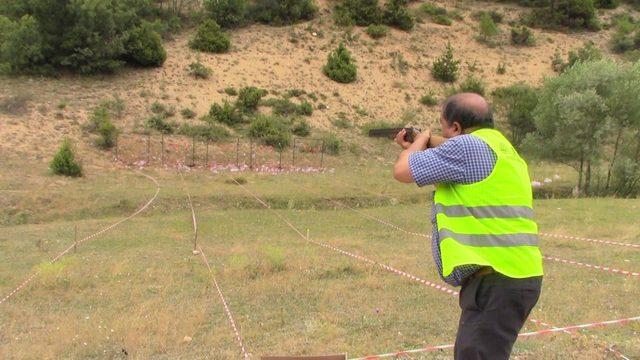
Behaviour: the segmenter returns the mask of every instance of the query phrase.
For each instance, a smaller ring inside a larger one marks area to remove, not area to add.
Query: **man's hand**
[[[414,142],[416,151],[420,151],[425,150],[428,146],[431,136],[431,132],[430,128],[428,128],[416,135]]]
[[[406,141],[405,139],[406,133],[407,135],[406,129],[402,129],[396,136],[395,138],[395,142],[400,145],[403,149],[408,149],[410,145],[411,147],[411,142]]]
[[[430,129],[426,129],[416,136],[413,143],[409,143],[404,140],[405,130],[400,131],[394,140],[404,149],[400,154],[394,166],[394,178],[399,181],[405,183],[410,183],[414,181],[409,166],[408,160],[409,154],[427,149],[431,135]]]

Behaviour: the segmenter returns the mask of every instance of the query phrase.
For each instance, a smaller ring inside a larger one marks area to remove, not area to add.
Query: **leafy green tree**
[[[326,64],[323,66],[323,73],[333,80],[340,83],[350,83],[355,81],[357,76],[357,68],[351,55],[344,45],[344,43],[340,43],[337,49],[330,53]]]
[[[492,93],[495,106],[506,118],[509,128],[511,136],[511,140],[515,147],[519,147],[527,134],[533,133],[536,129],[533,113],[538,103],[538,94],[536,89],[524,83],[520,83],[497,89]]]
[[[479,40],[484,43],[489,44],[493,44],[493,39],[499,34],[499,30],[497,26],[492,17],[489,14],[485,13],[481,15],[479,25]]]
[[[382,20],[382,11],[377,0],[342,0],[335,6],[334,15],[338,24],[343,26],[350,25],[366,26],[374,24],[379,24]]]
[[[151,24],[147,22],[143,22],[141,26],[136,27],[130,32],[126,42],[126,47],[128,55],[133,62],[141,66],[160,66],[165,62],[167,55],[163,47],[161,36],[155,31],[153,29]]]
[[[434,61],[431,71],[433,77],[437,80],[450,83],[455,82],[458,78],[460,61],[455,59],[453,53],[453,48],[449,42],[447,45],[445,51],[439,58]]]
[[[262,97],[267,96],[267,90],[261,89],[254,87],[246,87],[239,90],[238,98],[236,103],[236,107],[240,110],[244,112],[251,112],[256,111]]]
[[[640,65],[618,64],[610,60],[601,60],[593,62],[578,62],[556,78],[547,79],[540,93],[539,102],[534,112],[534,117],[537,131],[527,137],[528,147],[533,147],[540,156],[571,165],[579,174],[578,186],[584,194],[608,191],[611,184],[619,180],[614,178],[620,157],[624,155],[624,162],[638,163],[640,154],[635,155],[631,148],[622,153],[619,146],[631,143],[638,145],[640,108],[636,101],[640,95]],[[600,169],[606,169],[606,180],[595,186],[592,181],[594,173],[600,174]],[[640,152],[640,144],[635,151]]]
[[[318,12],[318,8],[313,0],[262,0],[254,3],[251,10],[253,19],[263,23],[278,26],[288,25],[307,20],[313,19]]]
[[[388,0],[385,5],[383,13],[383,19],[386,24],[397,28],[402,30],[407,31],[411,30],[414,26],[415,20],[409,12],[407,8],[407,0]]]
[[[285,119],[277,116],[270,116],[259,114],[251,122],[249,130],[249,135],[253,138],[259,139],[267,145],[280,149],[288,147],[291,141],[291,134],[288,123]]]
[[[5,1],[0,4],[0,71],[14,73],[51,73],[66,70],[83,73],[111,72],[119,68],[129,61],[139,65],[152,66],[161,66],[164,51],[161,41],[153,34],[160,23],[155,21],[149,25],[142,25],[147,21],[158,17],[159,10],[151,0],[27,0],[12,2]]]
[[[248,11],[247,0],[206,0],[205,7],[208,16],[223,28],[236,28],[245,25],[248,21],[247,17]]]
[[[65,139],[62,144],[60,148],[50,163],[50,167],[54,174],[67,176],[74,177],[78,177],[82,176],[82,168],[80,164],[76,161],[74,152],[71,143],[68,139]]]
[[[20,72],[33,73],[42,72],[40,68],[44,63],[45,59],[43,52],[43,40],[36,19],[29,15],[24,15],[20,20],[15,22],[4,16],[0,16],[0,72],[9,73],[16,73]]]
[[[223,32],[218,24],[214,20],[208,19],[199,25],[195,37],[191,40],[189,44],[192,49],[208,52],[217,53],[223,53],[228,51],[230,47],[230,41],[228,36]]]

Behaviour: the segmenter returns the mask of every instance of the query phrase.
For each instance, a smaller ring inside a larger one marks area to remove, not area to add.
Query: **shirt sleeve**
[[[435,148],[428,149],[410,154],[408,162],[412,176],[416,184],[421,187],[426,185],[440,183],[460,183],[464,182],[465,176],[465,162],[464,149],[457,136],[448,140],[441,145]]]

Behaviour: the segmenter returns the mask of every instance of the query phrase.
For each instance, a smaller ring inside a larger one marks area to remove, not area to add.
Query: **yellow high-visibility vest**
[[[497,158],[494,168],[490,175],[482,181],[470,184],[460,184],[444,183],[437,185],[434,199],[444,277],[449,276],[456,266],[474,264],[493,267],[495,271],[513,278],[522,278],[543,275],[541,254],[538,247],[538,229],[533,217],[531,184],[526,164],[508,140],[499,132],[493,129],[479,129],[470,134],[480,138],[493,150]]]

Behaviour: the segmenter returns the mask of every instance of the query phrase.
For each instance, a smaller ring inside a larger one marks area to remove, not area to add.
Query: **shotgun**
[[[409,142],[413,142],[417,134],[421,132],[421,129],[412,127],[408,127],[404,128],[392,128],[370,129],[368,135],[371,137],[382,137],[392,139],[394,139],[399,132],[404,129],[406,130],[405,141]]]

